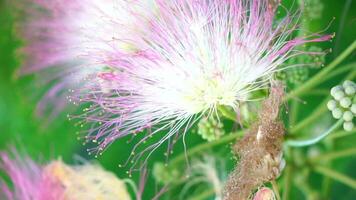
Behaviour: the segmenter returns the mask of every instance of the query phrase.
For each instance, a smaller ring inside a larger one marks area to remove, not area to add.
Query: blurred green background
[[[25,151],[36,160],[45,161],[55,158],[62,157],[65,162],[74,164],[76,159],[74,155],[90,160],[95,158],[86,153],[86,147],[82,145],[82,141],[76,139],[76,133],[81,128],[74,126],[74,122],[68,121],[67,116],[74,109],[68,108],[52,121],[48,121],[46,117],[38,117],[35,113],[36,104],[47,89],[39,86],[36,81],[39,77],[34,76],[17,77],[16,72],[22,63],[16,54],[16,49],[20,47],[22,42],[18,37],[14,27],[15,19],[12,8],[4,0],[0,0],[0,151],[7,150],[10,145],[14,145]],[[315,18],[305,15],[302,22],[304,27],[311,31],[319,31],[325,29],[331,23],[330,27],[326,29],[325,33],[336,33],[336,37],[330,42],[325,42],[319,46],[325,49],[330,47],[334,51],[326,56],[326,64],[331,62],[336,56],[356,39],[356,2],[351,0],[307,0],[307,8],[315,6],[310,14],[318,14],[315,10],[320,10],[320,16]],[[125,161],[130,152],[133,143],[127,143],[124,139],[116,142],[101,156],[96,160],[105,168],[115,173],[120,177],[127,178],[126,168],[118,168],[119,164]],[[311,171],[303,183],[311,187],[310,196],[305,196],[301,185],[295,183],[292,187],[289,199],[314,199],[313,192],[322,192],[325,177]],[[329,199],[348,200],[356,199],[356,191],[336,181],[331,181],[327,191],[328,197],[322,197],[323,200]],[[335,160],[329,163],[334,170],[356,179],[356,158],[353,156]],[[308,104],[299,106],[297,121],[309,115],[313,110],[328,94],[323,95],[314,95],[299,97]],[[331,146],[333,151],[355,147],[356,143],[356,138],[355,134],[336,139]],[[187,137],[188,149],[194,146],[205,142],[196,133],[194,127]],[[231,156],[228,144],[218,146],[215,151],[217,156],[224,155],[224,159],[231,163]],[[318,86],[317,90],[324,91],[341,81],[348,72]],[[150,177],[145,192],[144,199],[150,199],[158,186]],[[155,160],[164,161],[164,147],[156,152],[150,161],[149,170]],[[327,141],[312,148],[324,152],[328,152],[329,145]],[[173,158],[183,152],[183,146],[181,140],[175,146]],[[325,123],[329,124],[333,121],[327,112],[324,121],[319,123],[315,122],[315,126]],[[297,150],[301,157],[306,157],[311,148]],[[282,1],[286,8],[299,4],[295,1]],[[355,62],[355,52],[342,63]],[[301,170],[294,169],[292,177],[298,176]],[[302,130],[300,134],[307,134],[313,127]],[[231,122],[226,121],[225,127],[231,127]],[[170,193],[179,193],[179,189],[177,189]],[[138,174],[134,172],[134,178],[137,179]],[[177,199],[173,195],[167,199]],[[298,98],[291,101],[298,102]],[[317,69],[311,73],[317,73]]]

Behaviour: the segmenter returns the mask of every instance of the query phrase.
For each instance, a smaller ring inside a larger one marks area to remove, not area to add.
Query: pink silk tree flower
[[[27,57],[21,72],[24,74],[51,67],[69,67],[71,72],[76,66],[81,69],[77,71],[85,74],[93,70],[93,67],[102,67],[106,64],[102,62],[107,59],[118,50],[130,50],[129,35],[133,32],[137,31],[138,27],[131,25],[136,22],[131,13],[136,9],[136,12],[145,13],[142,7],[152,0],[104,0],[102,1],[90,0],[26,0],[23,6],[20,2],[16,4],[19,10],[23,9],[28,16],[25,23],[20,23],[18,27],[26,43],[20,52]]]
[[[53,96],[56,92],[68,86],[68,81],[65,75],[68,71],[82,80],[79,88],[72,91],[70,100],[76,103],[90,103],[89,107],[84,109],[84,114],[76,117],[83,119],[83,123],[91,124],[90,129],[85,131],[87,141],[99,144],[87,151],[99,154],[117,139],[136,134],[147,128],[147,134],[133,148],[130,159],[135,165],[144,154],[146,158],[165,141],[185,135],[189,127],[203,115],[215,113],[219,106],[226,106],[238,110],[240,101],[250,101],[250,93],[268,86],[279,66],[291,57],[307,53],[296,50],[295,47],[311,42],[319,42],[329,40],[332,36],[321,36],[317,34],[295,38],[298,15],[288,15],[277,21],[275,17],[276,7],[267,0],[173,0],[134,1],[114,0],[96,1],[92,0],[54,1],[35,0],[49,12],[50,17],[40,17],[28,26],[30,38],[39,38],[29,44],[27,51],[29,55],[34,54],[34,61],[41,64],[35,67],[29,67],[27,71],[36,71],[42,68],[64,62],[69,68],[58,68],[59,72],[55,76],[63,79],[56,90],[48,93]],[[148,139],[155,136],[159,138],[157,142],[141,148]],[[119,10],[111,5],[122,5]],[[38,27],[42,28],[46,31],[39,31]],[[166,131],[163,136],[159,134]]]
[[[133,148],[130,159],[133,164],[137,164],[140,157],[146,155],[146,159],[164,142],[177,135],[185,135],[187,128],[203,115],[215,113],[219,106],[227,106],[237,110],[241,101],[249,101],[249,94],[253,91],[268,87],[274,73],[282,63],[291,57],[306,53],[295,50],[296,46],[311,42],[319,42],[329,40],[332,36],[321,36],[317,34],[296,38],[291,37],[297,29],[296,16],[289,15],[275,23],[275,8],[266,0],[155,0],[154,10],[155,14],[147,15],[135,12],[136,21],[142,29],[132,44],[138,49],[135,54],[122,51],[118,51],[105,63],[111,68],[106,72],[97,74],[93,81],[76,100],[82,102],[90,102],[90,106],[82,116],[84,124],[88,122],[93,124],[85,139],[98,143],[98,147],[87,150],[100,153],[115,140],[130,135],[134,135],[144,129],[148,128],[148,135],[143,137]],[[164,130],[168,131],[154,143],[141,149],[142,144]]]
[[[1,199],[14,200],[50,200],[48,199],[57,200],[64,200],[64,189],[61,184],[57,180],[45,173],[43,173],[43,167],[37,164],[27,157],[22,159],[17,153],[13,153],[14,158],[12,158],[6,153],[2,152],[0,155],[0,167],[1,171],[5,172],[10,179],[12,184],[11,188],[4,183],[0,181],[0,195]]]
[[[134,9],[141,13],[146,13],[141,7],[151,0],[103,0],[99,1],[95,0],[16,0],[15,5],[18,11],[26,16],[24,20],[17,25],[20,35],[24,40],[24,47],[19,50],[19,54],[24,57],[24,61],[23,66],[19,72],[22,75],[41,72],[40,82],[55,84],[45,95],[43,99],[38,106],[38,114],[43,115],[52,106],[54,116],[59,112],[67,105],[66,94],[69,89],[74,89],[85,84],[85,79],[92,74],[102,71],[107,68],[105,61],[109,59],[117,50],[129,52],[134,51],[134,47],[130,45],[131,39],[127,36],[134,35],[130,32],[136,32],[139,27],[133,26],[135,23],[131,13]],[[125,34],[125,38],[121,37]]]
[[[64,163],[60,160],[51,161],[49,164],[39,165],[27,157],[22,158],[15,152],[10,155],[4,152],[0,153],[0,171],[5,173],[12,183],[10,188],[4,183],[0,182],[0,198],[8,200],[95,200],[99,199],[112,200],[131,200],[124,182],[116,177],[113,173],[106,171],[98,165],[91,163],[86,163],[81,165],[71,166]]]

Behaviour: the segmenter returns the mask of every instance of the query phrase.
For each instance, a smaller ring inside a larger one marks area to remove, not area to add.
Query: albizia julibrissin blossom
[[[76,102],[90,102],[90,107],[84,109],[85,113],[79,117],[92,124],[86,139],[98,143],[98,147],[90,150],[100,152],[117,139],[149,128],[148,134],[133,149],[134,158],[144,154],[148,155],[161,144],[179,132],[186,133],[187,128],[202,115],[214,113],[218,106],[228,106],[237,110],[240,101],[248,101],[250,92],[268,86],[274,72],[278,70],[278,66],[291,57],[306,53],[295,50],[296,46],[311,42],[329,41],[330,36],[320,36],[316,34],[292,39],[293,34],[298,29],[296,15],[286,15],[283,19],[275,20],[276,5],[268,0],[155,0],[149,4],[144,1],[129,1],[135,3],[124,8],[130,16],[130,27],[114,15],[122,12],[113,6],[127,1],[120,0],[102,1],[95,4],[93,0],[77,1],[60,4],[51,4],[46,9],[52,11],[52,19],[40,18],[41,22],[29,27],[29,32],[38,33],[38,25],[49,31],[41,33],[52,36],[42,41],[37,45],[33,45],[34,52],[41,51],[40,58],[45,58],[42,66],[46,66],[54,61],[71,61],[80,51],[85,55],[85,64],[78,67],[73,73],[91,72],[83,81],[80,90],[74,90],[70,99]],[[164,130],[168,131],[157,142],[144,149],[139,154],[135,154],[141,143]],[[87,7],[91,14],[89,18],[76,19],[75,15],[79,12],[77,6]],[[63,47],[73,49],[75,53],[71,51],[61,54]],[[65,10],[67,14],[64,21],[59,14]],[[103,12],[102,7],[112,8],[109,13]],[[78,28],[86,34],[76,35]],[[107,19],[97,24],[95,19]],[[93,23],[98,26],[93,27],[86,25]],[[60,29],[62,34],[55,34]],[[95,66],[102,66],[98,70]]]
[[[149,0],[37,0],[15,0],[14,3],[20,14],[27,16],[17,26],[20,36],[24,39],[25,46],[18,51],[25,59],[19,74],[25,75],[36,72],[41,72],[40,81],[46,84],[57,81],[55,85],[47,93],[39,104],[37,112],[41,115],[48,111],[47,107],[52,107],[55,114],[61,111],[67,102],[65,92],[69,89],[73,89],[81,86],[86,76],[102,71],[107,65],[102,61],[110,59],[117,49],[129,51],[134,47],[129,46],[127,42],[121,40],[123,34],[127,38],[139,29],[134,26],[134,19],[130,13],[132,9],[141,13],[145,13],[141,6],[148,5]]]
[[[6,173],[10,180],[13,186],[11,187],[7,186],[3,180],[0,181],[0,198],[10,200],[43,200],[52,199],[56,200],[63,199],[64,188],[60,184],[57,180],[45,173],[43,173],[43,168],[28,158],[21,159],[19,155],[15,153],[13,159],[7,154],[2,152],[0,155],[0,168],[2,173]]]
[[[40,165],[36,163],[29,158],[23,158],[16,153],[12,155],[2,152],[0,155],[0,168],[1,172],[5,172],[13,185],[8,187],[4,182],[0,182],[0,198],[10,200],[91,200],[103,199],[108,200],[114,200],[118,199],[123,200],[129,200],[131,199],[126,189],[124,182],[120,180],[113,174],[104,170],[100,167],[96,165],[87,163],[87,164],[75,166],[70,166],[65,164],[60,160],[52,162],[46,165]]]

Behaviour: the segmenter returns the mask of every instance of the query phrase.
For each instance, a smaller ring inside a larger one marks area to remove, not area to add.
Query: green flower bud
[[[278,80],[282,81],[286,83],[287,77],[287,75],[285,71],[279,71],[275,73],[275,78]]]
[[[356,115],[356,104],[352,104],[351,109],[350,109],[352,113]]]
[[[356,114],[356,94],[355,96],[356,88],[356,84],[350,80],[346,80],[342,85],[343,86],[339,85],[333,87],[330,91],[330,92],[334,99],[330,100],[327,104],[327,108],[332,111],[333,118],[340,119],[342,118],[345,122],[344,125],[344,129],[347,130],[352,129],[353,125],[352,121],[354,117]]]
[[[309,76],[309,69],[306,67],[294,67],[296,68],[292,68],[287,71],[288,75],[287,77],[289,82],[292,84],[296,85],[300,85],[301,84],[307,80]]]
[[[349,80],[345,80],[343,84],[344,89],[345,88],[349,86],[354,87],[355,86],[354,82],[353,82]]]
[[[324,9],[324,4],[319,0],[307,0],[305,1],[306,7],[306,15],[308,18],[309,19],[318,19],[322,18],[322,13]]]
[[[164,184],[168,184],[173,182],[179,179],[179,171],[176,169],[171,169],[171,167],[167,166],[164,163],[158,162],[154,164],[152,173],[153,175],[153,176],[158,183]]]
[[[341,86],[337,85],[339,86],[334,86],[330,91],[331,95],[334,97],[336,92],[341,91],[342,91],[342,86]]]
[[[342,98],[340,101],[340,105],[344,108],[348,108],[352,103],[350,98],[346,97]]]
[[[352,122],[344,122],[343,126],[344,130],[349,131],[351,131],[353,129],[354,125]]]
[[[348,95],[354,95],[356,91],[355,87],[351,86],[346,86],[345,89],[345,93]]]
[[[344,111],[343,118],[345,121],[352,121],[353,117],[353,113],[350,111],[346,111],[345,113]]]
[[[333,110],[332,109],[332,114],[334,118],[339,119],[341,118],[343,114],[341,110],[342,109],[337,108]]]
[[[340,100],[345,96],[345,93],[341,90],[336,91],[334,94],[332,94],[335,99],[339,101]]]
[[[334,100],[330,100],[327,104],[328,109],[331,111],[337,107],[337,102]]]
[[[210,142],[218,139],[223,135],[225,134],[224,130],[223,129],[223,124],[216,119],[212,117],[208,118],[203,118],[199,121],[198,126],[198,134],[202,136],[202,138]]]

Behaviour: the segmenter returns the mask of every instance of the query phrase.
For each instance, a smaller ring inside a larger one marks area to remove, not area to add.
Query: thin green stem
[[[323,197],[327,198],[329,196],[331,187],[332,185],[332,179],[329,177],[324,176],[322,183],[322,187],[321,192]]]
[[[334,77],[346,72],[352,69],[355,69],[356,67],[356,62],[351,62],[353,63],[350,63],[346,65],[342,66],[337,69],[336,69],[332,72],[327,75],[323,80],[327,80]]]
[[[316,198],[315,199],[316,194],[311,186],[309,181],[308,180],[308,176],[309,178],[310,170],[307,168],[303,168],[305,169],[302,169],[301,173],[297,175],[299,177],[294,179],[296,187],[303,193],[307,200],[315,200]]]
[[[323,113],[327,111],[326,103],[328,102],[329,98],[326,98],[314,112],[306,118],[300,122],[295,126],[291,128],[290,133],[292,134],[297,132],[301,130],[308,125],[320,117]]]
[[[356,148],[350,148],[352,149],[348,149],[337,151],[332,152],[323,154],[320,155],[312,158],[311,159],[312,162],[321,161],[319,160],[327,161],[336,159],[344,157],[352,156],[356,155]]]
[[[296,122],[298,117],[298,113],[299,103],[301,102],[298,102],[295,100],[291,102],[290,114],[289,121],[290,126],[294,125]]]
[[[318,166],[314,167],[314,170],[319,173],[325,176],[329,177],[334,180],[344,184],[354,189],[356,189],[356,180],[345,175],[328,168],[321,166]]]
[[[356,46],[356,41],[354,41],[351,45],[327,66],[325,68],[310,79],[304,84],[296,89],[292,91],[287,95],[286,96],[284,100],[286,101],[294,97],[298,96],[308,90],[317,85],[321,83],[321,79],[322,81],[327,75],[330,72],[338,65],[348,56],[355,50]]]
[[[276,196],[276,200],[281,200],[281,198],[279,192],[278,186],[275,180],[273,180],[272,182],[271,180],[272,187],[274,192]]]
[[[296,147],[300,147],[312,145],[317,143],[323,139],[331,133],[342,125],[343,121],[344,120],[340,119],[331,127],[326,131],[320,135],[314,138],[305,140],[287,140],[285,144],[289,146]]]
[[[324,176],[322,181],[321,194],[322,196],[326,198],[327,197],[330,195],[330,191],[332,184],[332,179],[330,177]],[[335,147],[334,142],[333,140],[329,140],[329,142],[325,142],[325,147],[328,152],[333,152]],[[332,168],[332,163],[329,161],[325,162],[323,162],[324,167]]]
[[[131,179],[123,179],[122,181],[130,186],[134,193],[134,194],[138,194],[138,190],[136,185],[134,181]]]
[[[232,141],[239,137],[243,136],[244,131],[240,131],[235,133],[234,133],[224,136],[218,140],[212,142],[206,143],[201,144],[189,149],[186,154],[183,153],[170,160],[168,164],[171,165],[177,165],[181,162],[185,161],[186,160],[186,156],[190,157],[191,156],[200,153],[204,153],[204,150],[212,148],[212,147]],[[183,180],[174,184],[175,186],[179,185],[185,181]]]
[[[188,199],[190,200],[202,200],[206,199],[214,194],[214,190],[213,189],[209,189],[211,190],[208,190],[198,195],[191,198]]]
[[[344,138],[342,137],[353,135],[355,132],[356,134],[356,128],[350,131],[341,130],[337,132],[336,132],[328,137],[328,140],[334,140],[340,138]]]
[[[185,160],[185,156],[191,156],[197,153],[201,153],[204,152],[205,149],[208,149],[215,146],[229,142],[243,135],[243,131],[239,131],[239,132],[227,135],[218,140],[212,142],[206,143],[201,144],[196,146],[192,148],[187,151],[187,154],[181,154],[170,161],[169,164],[175,165],[179,163],[180,162]]]
[[[288,200],[289,198],[289,194],[291,186],[292,176],[291,178],[292,173],[291,175],[292,170],[292,166],[288,165],[285,170],[284,181],[284,188],[283,195],[282,199],[284,200]]]
[[[330,90],[326,89],[314,89],[310,90],[308,93],[300,94],[303,96],[308,96],[306,95],[310,96],[312,95],[315,96],[326,96],[330,95]]]

